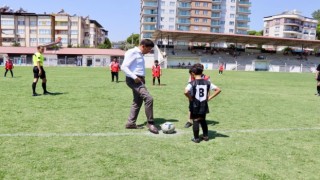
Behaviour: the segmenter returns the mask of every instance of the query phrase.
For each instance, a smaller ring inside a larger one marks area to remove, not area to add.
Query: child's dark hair
[[[202,75],[203,71],[203,65],[199,63],[195,64],[192,68],[192,72],[196,75]]]
[[[154,63],[159,63],[159,61],[157,60],[155,60]]]

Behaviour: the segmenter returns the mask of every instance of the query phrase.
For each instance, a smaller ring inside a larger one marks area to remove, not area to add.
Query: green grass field
[[[314,95],[316,88],[314,74],[307,73],[227,72],[219,77],[217,71],[205,71],[214,83],[222,89],[222,93],[210,102],[210,112],[207,116],[210,141],[197,144],[190,141],[192,137],[192,128],[186,129],[184,125],[188,118],[188,101],[183,94],[188,78],[188,70],[163,69],[162,86],[151,86],[151,70],[147,71],[147,87],[154,99],[154,114],[157,125],[169,121],[175,123],[177,132],[166,136],[161,131],[159,135],[151,134],[146,128],[138,130],[128,130],[124,128],[132,101],[132,93],[124,81],[124,73],[120,73],[120,83],[111,83],[110,72],[105,68],[47,67],[48,90],[58,95],[32,97],[31,87],[33,76],[31,67],[16,67],[14,70],[15,78],[11,78],[9,72],[6,78],[0,77],[1,110],[0,123],[0,179],[319,179],[320,121],[320,97]],[[141,109],[137,124],[146,124],[144,109]],[[37,92],[42,94],[41,80],[37,87]]]

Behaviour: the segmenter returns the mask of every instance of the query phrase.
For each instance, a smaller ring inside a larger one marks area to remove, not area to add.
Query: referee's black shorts
[[[37,66],[34,66],[33,68],[34,78],[39,78],[40,77],[41,79],[46,78],[46,74],[43,68],[43,66],[40,66],[41,70],[42,71],[41,76],[39,76],[39,70]]]

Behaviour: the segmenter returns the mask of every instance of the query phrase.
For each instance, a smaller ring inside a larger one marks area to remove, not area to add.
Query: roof
[[[43,53],[45,54],[49,54],[66,55],[103,55],[120,56],[124,56],[125,53],[126,52],[120,49],[105,49],[87,48],[61,48],[57,50],[47,50]],[[7,54],[5,53],[12,54],[33,54],[37,51],[36,48],[37,47],[0,47],[0,53],[3,54]]]
[[[267,45],[284,46],[300,46],[312,48],[313,47],[320,47],[320,40],[308,40],[288,38],[283,38],[263,36],[242,35],[238,34],[233,34],[213,33],[209,32],[187,31],[178,31],[160,30],[156,30],[153,34],[153,39],[163,39],[168,37],[174,41],[181,40],[191,42],[209,42],[207,43],[216,42],[238,43],[249,44]]]

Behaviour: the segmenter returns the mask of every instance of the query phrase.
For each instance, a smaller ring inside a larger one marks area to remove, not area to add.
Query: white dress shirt
[[[130,49],[125,53],[124,60],[121,66],[121,70],[125,73],[127,77],[131,77],[132,79],[136,79],[138,75],[139,76],[145,76],[145,63],[143,55],[141,51],[138,47],[137,47]]]

